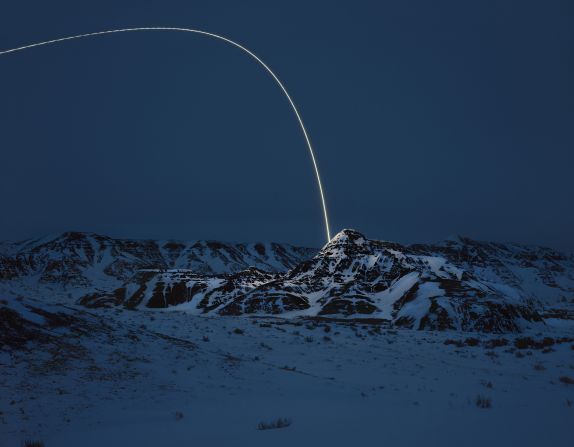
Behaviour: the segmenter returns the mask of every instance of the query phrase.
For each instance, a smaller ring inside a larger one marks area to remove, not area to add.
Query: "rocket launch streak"
[[[136,28],[129,28],[109,30],[89,33],[65,37],[31,44],[11,49],[0,51],[0,56],[28,49],[71,40],[105,35],[118,33],[142,31],[167,31],[186,32],[198,34],[217,39],[228,43],[242,50],[258,62],[271,75],[283,92],[290,104],[295,114],[305,139],[311,158],[314,169],[319,190],[322,207],[327,242],[331,240],[326,202],[315,154],[311,144],[310,139],[300,114],[294,102],[283,84],[272,70],[260,58],[247,48],[232,40],[216,34],[200,30],[175,27],[140,27]]]

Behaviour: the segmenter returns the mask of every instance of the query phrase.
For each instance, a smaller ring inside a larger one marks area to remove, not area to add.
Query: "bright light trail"
[[[273,78],[282,90],[289,102],[296,116],[305,139],[311,158],[315,172],[321,200],[323,212],[325,230],[328,243],[331,239],[327,208],[323,188],[317,163],[313,149],[306,129],[300,114],[294,102],[283,84],[274,72],[256,55],[251,51],[235,41],[219,35],[205,31],[185,28],[173,27],[139,27],[137,28],[129,28],[109,30],[89,33],[65,37],[31,44],[11,49],[0,51],[0,56],[3,55],[37,47],[82,38],[118,33],[142,31],[167,31],[188,32],[202,35],[214,38],[228,43],[242,50],[258,62]]]

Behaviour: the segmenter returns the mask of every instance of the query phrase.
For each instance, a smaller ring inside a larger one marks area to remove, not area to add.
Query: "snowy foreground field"
[[[0,446],[20,446],[24,440],[41,440],[46,447],[136,446],[347,446],[365,444],[379,446],[574,446],[574,370],[574,342],[558,340],[573,336],[573,326],[547,327],[543,333],[479,334],[445,331],[392,330],[378,324],[238,317],[197,317],[181,311],[93,309],[69,306],[70,321],[51,321],[50,338],[28,341],[22,349],[0,350]],[[281,418],[287,419],[285,428],[260,430],[259,423],[271,424]]]

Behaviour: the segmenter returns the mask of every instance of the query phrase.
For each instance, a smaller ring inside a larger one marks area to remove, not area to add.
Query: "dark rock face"
[[[546,318],[570,318],[574,313],[574,258],[547,248],[482,242],[459,238],[434,245],[422,244],[406,246],[390,242],[370,240],[354,230],[343,230],[311,259],[309,250],[275,244],[230,245],[212,241],[195,243],[118,241],[111,243],[109,238],[81,235],[68,236],[46,259],[45,248],[22,246],[15,250],[16,255],[6,256],[4,277],[12,278],[27,270],[40,273],[41,281],[70,284],[87,289],[78,302],[88,307],[111,306],[162,308],[173,306],[195,314],[228,315],[279,315],[285,317],[312,317],[378,320],[399,327],[422,330],[455,330],[489,332],[517,332],[528,326],[543,325]],[[116,279],[85,287],[83,280],[94,281],[94,265],[106,264],[101,274]],[[98,264],[96,260],[104,258],[108,261]]]
[[[22,348],[28,341],[40,339],[42,335],[35,325],[26,320],[17,312],[6,307],[0,307],[0,346],[3,348]]]

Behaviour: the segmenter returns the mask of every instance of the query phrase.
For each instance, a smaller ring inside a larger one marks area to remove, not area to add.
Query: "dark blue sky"
[[[315,147],[324,182],[334,232],[350,226],[372,237],[407,242],[440,240],[455,232],[477,238],[542,244],[574,250],[573,166],[574,162],[574,3],[570,1],[264,1],[98,1],[4,1],[0,11],[0,49],[72,34],[132,26],[177,26],[203,29],[228,36],[251,48],[279,74],[300,108]],[[223,43],[191,34],[135,33],[76,41],[0,57],[0,185],[3,199],[0,239],[17,239],[72,229],[103,232],[114,236],[270,240],[320,246],[324,239],[319,198],[307,149],[290,107],[268,74],[244,53]]]

